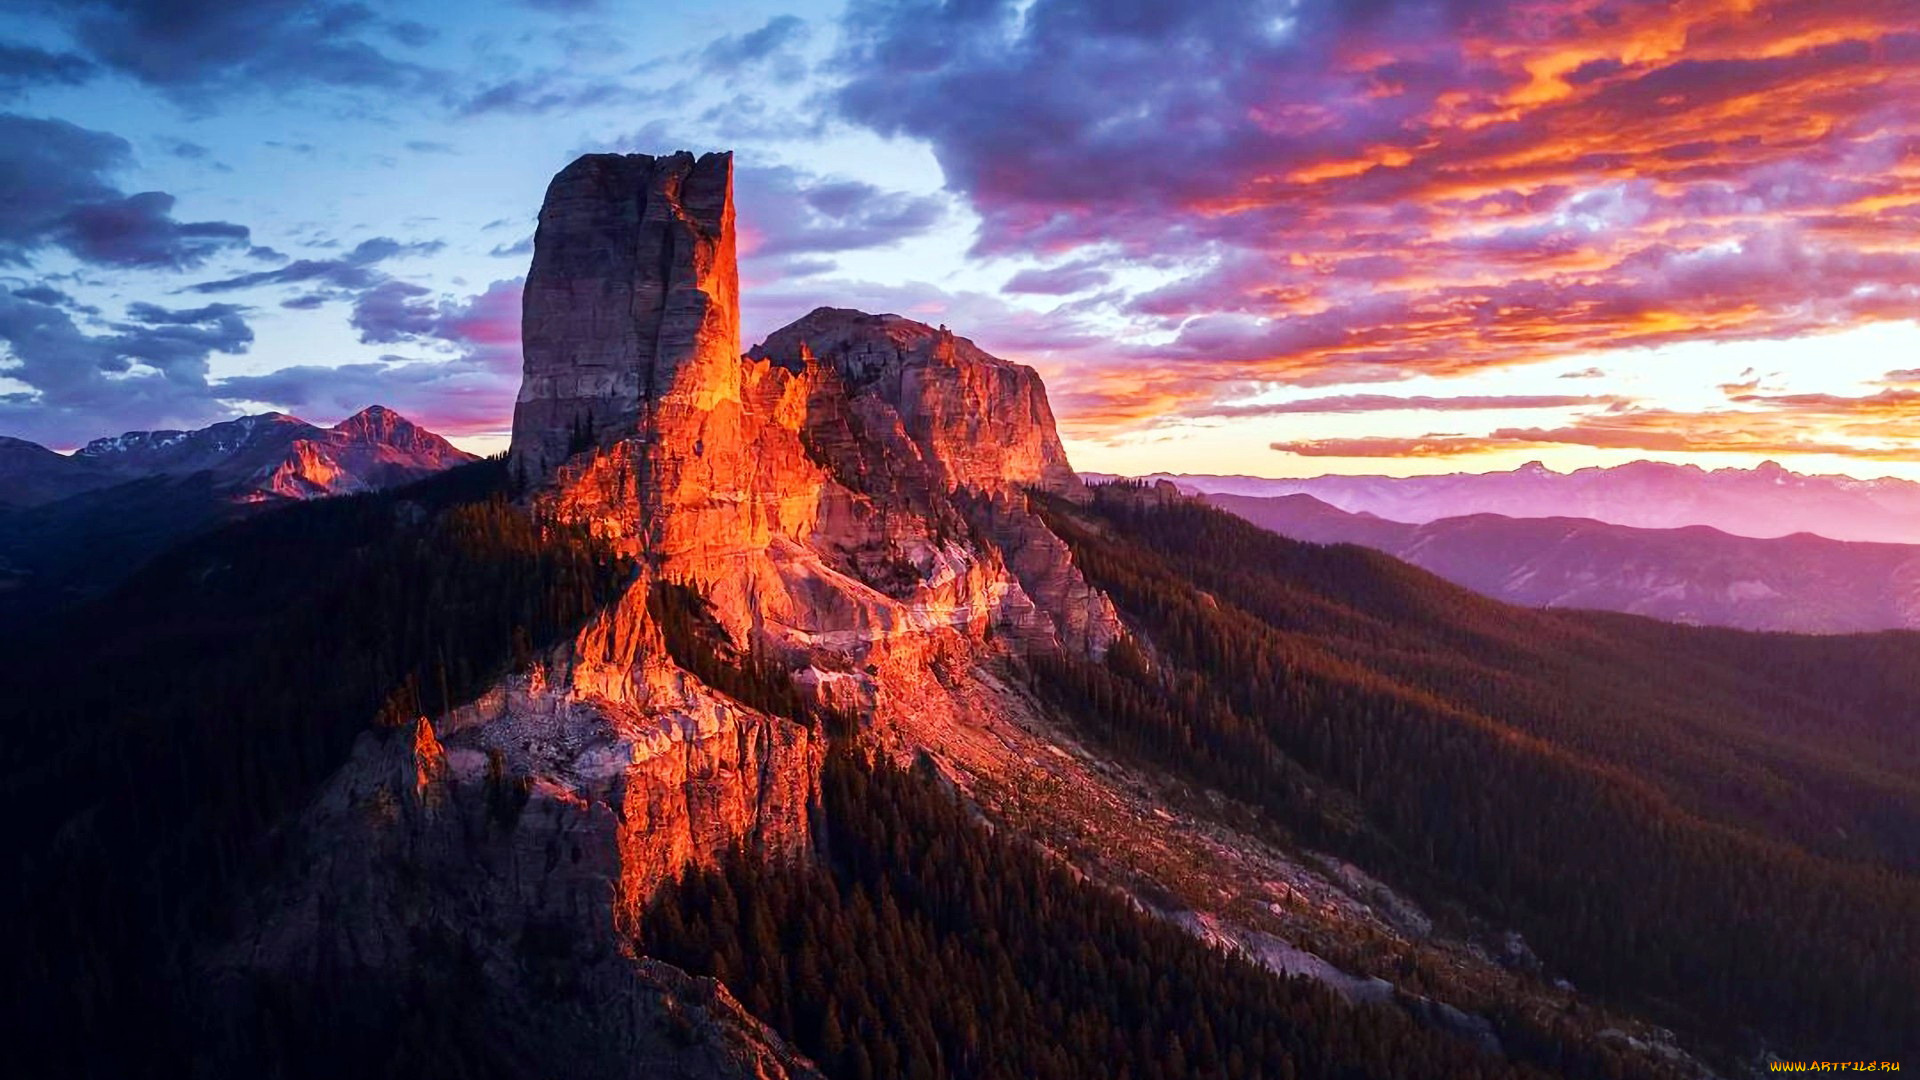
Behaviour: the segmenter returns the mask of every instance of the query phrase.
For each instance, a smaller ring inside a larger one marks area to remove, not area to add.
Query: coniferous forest
[[[654,904],[639,939],[641,950],[722,980],[750,1010],[790,1038],[836,1080],[914,1078],[1177,1080],[1192,1077],[1509,1077],[1539,1075],[1416,1022],[1395,1006],[1352,1007],[1309,979],[1283,979],[1243,959],[1208,947],[1184,931],[1077,876],[1024,841],[995,834],[930,778],[843,747],[829,758],[823,779],[824,839],[813,861],[773,867],[736,855],[716,870],[693,871]]]
[[[1750,1032],[1789,1052],[1898,1058],[1918,1031],[1920,912],[1911,825],[1913,636],[1825,639],[1688,630],[1625,617],[1520,611],[1480,599],[1380,555],[1290,542],[1198,505],[1154,506],[1113,489],[1086,506],[1036,503],[1132,629],[1100,662],[1039,654],[1024,663],[1029,686],[1091,741],[1136,764],[1224,794],[1277,832],[1363,864],[1438,909],[1460,908],[1524,932],[1550,965],[1608,1000],[1732,1046]],[[22,838],[3,901],[22,948],[10,1004],[49,1035],[39,1047],[67,1073],[170,1075],[190,1067],[206,1027],[188,994],[200,948],[230,931],[233,910],[278,859],[276,830],[345,758],[357,738],[466,701],[612,598],[633,572],[582,533],[540,525],[504,498],[504,469],[488,461],[391,493],[307,504],[235,524],[169,553],[105,600],[77,610],[0,669],[7,725],[3,792]],[[832,734],[814,849],[786,865],[732,857],[660,894],[639,931],[637,949],[714,977],[834,1077],[1621,1076],[1638,1067],[1597,1044],[1509,1036],[1509,1058],[1493,1057],[1391,1005],[1358,1006],[1220,952],[980,817],[923,768],[901,769],[861,745],[856,719],[811,709],[774,659],[729,641],[692,587],[660,582],[648,602],[675,660],[720,692]],[[273,1075],[526,1075],[513,1057],[477,1052],[485,986],[458,948],[390,999],[334,989],[266,1003],[259,1026],[227,1031],[230,1055]],[[84,1039],[103,1024],[122,1038]]]
[[[1836,640],[1693,630],[1630,617],[1525,611],[1488,601],[1360,547],[1303,545],[1193,502],[1156,507],[1114,488],[1085,512],[1056,501],[1042,508],[1094,583],[1107,590],[1144,635],[1098,662],[1044,657],[1033,663],[1033,686],[1092,736],[1132,757],[1258,806],[1307,840],[1367,862],[1429,899],[1453,898],[1524,931],[1548,962],[1577,981],[1694,1031],[1751,1032],[1808,1055],[1897,1057],[1920,1042],[1920,883],[1912,875],[1917,812],[1912,762],[1919,668],[1892,655],[1920,656],[1920,638],[1907,634]],[[1332,819],[1314,796],[1313,782],[1329,783],[1365,808],[1362,823]],[[1848,830],[1808,831],[1841,813]]]
[[[632,572],[579,532],[542,526],[507,501],[504,463],[486,460],[395,491],[306,503],[250,519],[174,549],[113,594],[78,609],[7,657],[0,675],[0,730],[7,731],[0,783],[14,834],[20,838],[0,899],[17,951],[6,1004],[43,1036],[25,1048],[22,1061],[47,1060],[47,1075],[175,1075],[190,1072],[201,1031],[190,1014],[199,945],[219,938],[236,903],[275,862],[274,828],[303,806],[364,732],[462,703],[607,601]]]

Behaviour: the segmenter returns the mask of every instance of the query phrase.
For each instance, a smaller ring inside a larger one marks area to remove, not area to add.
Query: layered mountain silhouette
[[[1737,536],[1703,525],[1669,529],[1641,529],[1570,517],[1516,518],[1491,513],[1442,518],[1417,524],[1340,510],[1310,495],[1256,496],[1211,494],[1209,503],[1288,537],[1320,543],[1355,543],[1391,554],[1483,594],[1524,606],[1598,609],[1633,613],[1685,623],[1812,633],[1841,633],[1920,627],[1920,545],[1836,541],[1806,533],[1768,539]]]
[[[730,154],[583,156],[549,185],[525,290],[524,372],[510,453],[360,498],[293,501],[176,543],[130,579],[0,656],[5,812],[19,841],[0,910],[27,973],[3,993],[34,1032],[21,1057],[47,1075],[387,1075],[641,1077],[1694,1078],[1752,1070],[1768,1056],[1897,1060],[1920,1024],[1920,636],[1760,634],[1499,603],[1380,552],[1288,540],[1162,484],[1087,484],[1070,469],[1039,375],[942,326],[829,306],[741,349]]]
[[[1341,510],[1414,523],[1485,513],[1520,518],[1573,517],[1654,530],[1702,524],[1741,536],[1768,538],[1810,533],[1838,540],[1920,544],[1920,483],[1895,478],[1861,479],[1847,476],[1798,474],[1770,461],[1750,469],[1714,469],[1641,460],[1615,467],[1593,467],[1560,474],[1535,461],[1510,471],[1401,477],[1330,475],[1307,478],[1286,478],[1160,473],[1147,479],[1167,479],[1192,491],[1247,496],[1310,495]]]

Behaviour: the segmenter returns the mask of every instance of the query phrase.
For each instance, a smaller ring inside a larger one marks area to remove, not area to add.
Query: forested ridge
[[[1116,755],[1226,793],[1308,844],[1342,853],[1411,890],[1521,929],[1555,969],[1621,1003],[1715,1037],[1750,1030],[1788,1054],[1899,1058],[1920,1028],[1920,891],[1914,882],[1916,637],[1818,639],[1691,630],[1631,618],[1507,609],[1370,552],[1292,543],[1197,505],[1151,508],[1117,490],[1084,507],[1036,503],[1134,629],[1100,663],[1043,655],[1030,661],[1031,688]],[[317,502],[261,515],[185,544],[0,660],[0,789],[18,840],[0,903],[19,944],[8,1009],[39,1034],[22,1059],[50,1074],[136,1076],[184,1073],[207,1033],[192,1011],[197,946],[228,934],[227,913],[281,857],[274,832],[344,760],[360,734],[458,704],[575,627],[631,580],[632,570],[581,531],[543,525],[506,500],[503,465],[486,461],[398,491]],[[868,757],[849,719],[811,707],[778,662],[729,640],[692,587],[664,581],[647,598],[673,659],[718,691],[833,734],[814,858],[771,866],[736,857],[665,892],[642,926],[641,948],[723,982],[834,1077],[1214,1077],[1628,1075],[1635,1065],[1594,1040],[1509,1042],[1513,1060],[1495,1059],[1391,1006],[1351,1007],[1314,982],[1283,979],[1199,940],[976,816],[929,774]],[[503,1009],[458,943],[421,943],[432,965],[376,1008],[353,987],[318,987],[261,1003],[259,1028],[226,1031],[235,1059],[270,1062],[279,1073],[527,1075],[526,1058],[488,1052],[483,1022]]]
[[[784,1034],[836,1080],[977,1078],[1013,1080],[1241,1078],[1516,1077],[1548,1075],[1526,1064],[1489,1055],[1388,1005],[1351,1006],[1311,979],[1279,977],[1243,958],[1209,947],[1182,929],[1087,880],[1021,838],[993,831],[932,778],[843,744],[830,755],[823,776],[821,840],[814,858],[779,867],[736,854],[716,869],[693,869],[657,900],[640,929],[639,948],[694,972],[719,977],[750,1010]],[[1627,1061],[1601,1052],[1580,1059],[1574,1075],[1631,1076]]]
[[[9,653],[0,672],[0,730],[7,731],[0,783],[15,843],[1,900],[16,946],[7,1010],[37,1033],[20,1060],[46,1060],[49,1075],[168,1075],[187,1071],[197,1049],[191,1008],[196,944],[219,937],[230,900],[255,885],[275,856],[270,831],[343,762],[358,734],[469,700],[531,651],[575,627],[629,579],[630,570],[580,531],[541,525],[505,500],[504,464],[488,460],[394,491],[311,502],[252,518],[174,549],[119,589]]]
[[[1156,506],[1114,489],[1085,509],[1048,501],[1041,508],[1094,584],[1107,590],[1146,640],[1114,649],[1104,663],[1039,660],[1035,687],[1096,738],[1141,760],[1262,807],[1309,838],[1363,856],[1377,872],[1447,894],[1524,931],[1547,961],[1582,985],[1648,1009],[1698,1033],[1758,1032],[1772,1047],[1813,1055],[1898,1058],[1920,1035],[1920,892],[1896,833],[1841,858],[1804,847],[1793,823],[1773,820],[1767,801],[1805,799],[1848,762],[1837,752],[1796,774],[1776,752],[1811,711],[1841,749],[1906,737],[1914,702],[1901,699],[1920,645],[1911,635],[1828,641],[1666,627],[1633,618],[1528,612],[1493,603],[1369,551],[1295,543],[1196,503]],[[1357,799],[1366,819],[1349,827],[1326,819],[1299,779],[1300,771]],[[1895,770],[1883,806],[1862,808],[1895,825],[1912,819]],[[1859,760],[1858,774],[1877,781],[1904,750],[1896,743],[1883,758]],[[1726,773],[1772,787],[1746,799],[1728,789]],[[1663,757],[1660,769],[1638,768],[1650,753]]]

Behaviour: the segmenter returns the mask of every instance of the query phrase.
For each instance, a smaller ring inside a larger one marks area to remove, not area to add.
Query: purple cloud
[[[411,46],[425,41],[418,23],[380,21],[368,7],[353,3],[308,4],[269,0],[69,0],[52,9],[91,60],[182,101],[202,105],[223,93],[319,86],[418,92],[438,85],[444,77],[431,69],[390,56],[368,40],[370,34],[383,33]]]
[[[343,290],[358,291],[372,288],[386,280],[386,275],[376,268],[378,264],[394,258],[433,254],[445,248],[442,241],[401,242],[388,237],[376,237],[362,242],[341,258],[321,260],[302,259],[273,270],[254,272],[192,285],[190,291],[207,294],[282,284],[318,283]]]
[[[1067,295],[1082,292],[1105,285],[1112,277],[1106,270],[1091,262],[1078,261],[1051,268],[1031,268],[1017,272],[1003,286],[1004,292],[1046,295]]]
[[[800,254],[822,254],[885,246],[924,233],[945,222],[949,205],[943,196],[887,191],[867,182],[819,176],[786,166],[747,166],[736,169],[737,201],[752,212],[740,217],[742,258],[763,259]]]
[[[182,311],[143,303],[129,307],[126,320],[109,324],[109,333],[84,332],[62,306],[44,301],[66,299],[31,289],[0,294],[0,337],[13,361],[4,374],[27,389],[0,395],[0,430],[57,446],[76,445],[107,430],[123,430],[129,425],[149,427],[194,426],[222,417],[228,411],[215,400],[206,381],[211,353],[244,354],[254,338],[240,307],[221,303]]]
[[[437,432],[457,434],[497,430],[510,416],[521,373],[520,330],[521,278],[493,282],[483,293],[459,300],[408,304],[383,313],[354,314],[364,339],[427,345],[453,354],[447,359],[397,360],[329,366],[299,365],[260,375],[231,376],[215,386],[220,398],[321,415],[344,415],[372,401],[391,406]],[[395,290],[389,295],[402,300],[420,295]]]
[[[27,264],[33,252],[54,245],[87,262],[108,266],[192,268],[220,251],[247,248],[248,228],[228,222],[182,222],[173,218],[174,196],[163,192],[123,193],[108,177],[131,164],[131,147],[120,137],[66,123],[0,112],[0,263]]]

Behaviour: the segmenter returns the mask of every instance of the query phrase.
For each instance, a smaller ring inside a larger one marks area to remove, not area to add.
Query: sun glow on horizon
[[[1646,459],[1716,468],[1749,468],[1771,459],[1797,472],[1920,480],[1920,393],[1908,397],[1900,375],[1920,362],[1920,321],[1892,321],[1780,340],[1682,342],[1645,349],[1589,354],[1447,378],[1427,377],[1355,388],[1273,388],[1233,402],[1227,415],[1172,416],[1141,431],[1104,435],[1063,421],[1070,458],[1080,470],[1131,474],[1182,472],[1297,478],[1331,473],[1393,475],[1505,471],[1536,460],[1559,472]],[[1501,409],[1502,403],[1555,396],[1594,398],[1593,403]],[[1340,411],[1312,411],[1315,403],[1354,406]],[[1302,454],[1272,448],[1273,443],[1299,444]],[[1334,454],[1346,442],[1367,453]],[[1752,446],[1724,445],[1744,435]]]

